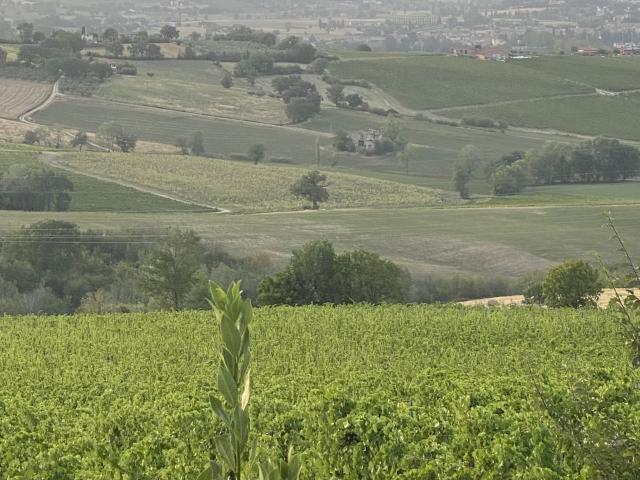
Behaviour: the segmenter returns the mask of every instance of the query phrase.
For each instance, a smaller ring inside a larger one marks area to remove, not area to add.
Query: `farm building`
[[[374,129],[367,129],[369,130],[357,132],[351,135],[351,138],[357,150],[362,152],[371,153],[375,152],[377,147],[378,142],[382,139],[382,134],[380,130]]]

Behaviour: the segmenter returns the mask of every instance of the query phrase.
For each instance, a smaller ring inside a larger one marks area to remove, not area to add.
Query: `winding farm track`
[[[2,79],[2,89],[0,92],[0,117],[9,120],[17,120],[26,110],[29,111],[45,102],[51,97],[50,92],[50,85],[46,85],[41,83],[15,79]]]
[[[133,183],[115,179],[105,176],[90,173],[70,167],[56,160],[59,154],[54,152],[43,152],[39,157],[41,162],[51,167],[69,172],[75,174],[95,179],[103,182],[112,183],[127,188],[177,202],[182,204],[194,206],[209,210],[213,213],[231,213],[230,210],[225,209],[207,204],[191,201],[154,189]]]
[[[36,112],[43,110],[49,106],[55,100],[59,93],[59,80],[54,83],[50,95],[41,103],[35,107],[24,113],[18,117],[19,121],[31,125],[38,125],[30,119]]]

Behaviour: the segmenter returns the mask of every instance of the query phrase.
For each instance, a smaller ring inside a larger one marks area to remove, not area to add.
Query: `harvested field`
[[[8,79],[0,79],[0,118],[15,119],[41,104],[48,98],[51,93],[51,85],[42,84],[28,81]]]
[[[28,131],[32,129],[29,125],[16,121],[4,119],[0,118],[0,140],[3,141],[14,142],[21,141],[24,134]]]
[[[459,302],[463,305],[468,306],[508,306],[523,305],[524,301],[524,295],[515,295],[513,296],[488,298]],[[610,303],[616,296],[615,290],[611,289],[605,289],[598,299],[598,307],[603,309],[608,307]],[[627,296],[626,290],[622,289],[618,289],[618,294],[623,298]],[[636,289],[635,294],[640,296],[640,289]]]

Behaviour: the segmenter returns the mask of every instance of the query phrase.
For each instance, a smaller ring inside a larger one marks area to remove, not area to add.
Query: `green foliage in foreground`
[[[252,385],[251,424],[259,458],[285,458],[290,445],[299,453],[305,466],[301,479],[382,479],[558,479],[639,478],[640,472],[638,433],[640,429],[640,373],[630,368],[619,325],[604,312],[530,309],[504,310],[392,306],[382,307],[354,306],[257,309],[252,324],[251,367]],[[195,478],[213,454],[213,439],[224,431],[222,423],[213,423],[207,393],[217,389],[212,372],[218,364],[218,340],[212,346],[211,312],[177,314],[2,318],[0,329],[0,478],[173,479]]]

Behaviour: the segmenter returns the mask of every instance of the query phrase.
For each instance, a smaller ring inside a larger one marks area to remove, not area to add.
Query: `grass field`
[[[138,68],[138,76],[117,76],[103,85],[98,93],[99,97],[120,101],[227,117],[278,124],[287,122],[282,101],[266,96],[261,97],[248,95],[248,91],[252,89],[245,80],[235,79],[234,87],[227,89],[221,86],[224,70],[211,62],[180,60],[175,61],[133,62]],[[152,73],[154,78],[149,78],[148,73]]]
[[[408,56],[404,58],[375,59],[370,61],[358,60],[341,61],[330,66],[331,72],[341,78],[350,79],[366,79],[392,95],[405,106],[416,110],[420,110],[460,105],[470,105],[517,99],[587,92],[588,88],[564,80],[553,75],[523,67],[515,63],[485,62],[473,59],[438,56]]]
[[[640,89],[640,62],[631,59],[569,56],[557,57],[545,57],[526,61],[502,63],[481,61],[472,59],[438,56],[407,56],[403,58],[393,56],[388,58],[380,57],[347,60],[331,65],[331,72],[342,78],[368,80],[392,95],[406,107],[419,110],[465,105],[472,105],[531,98],[593,92],[597,88],[616,90]]]
[[[613,91],[640,89],[640,61],[632,57],[594,57],[575,55],[570,56],[546,56],[519,63],[522,67],[576,82],[590,87]]]
[[[193,201],[221,207],[237,212],[262,212],[300,209],[306,202],[293,196],[290,192],[291,185],[309,170],[292,167],[281,167],[269,165],[254,165],[250,163],[185,156],[138,155],[132,154],[85,154],[64,154],[56,157],[56,161],[80,171],[147,186]],[[332,172],[328,172],[329,201],[322,208],[342,208],[375,207],[394,208],[413,206],[441,205],[444,201],[438,192],[418,187]]]
[[[165,110],[116,104],[95,99],[65,98],[56,102],[36,115],[36,121],[46,124],[95,131],[103,122],[114,121],[125,127],[141,139],[155,142],[172,144],[178,136],[190,136],[193,132],[200,131],[204,133],[206,153],[224,156],[234,153],[246,154],[252,144],[263,143],[271,156],[315,159],[315,143],[317,136],[310,131],[307,135],[303,130],[293,131],[252,123],[243,123],[220,120],[213,118]]]
[[[51,86],[39,83],[20,80],[4,79],[0,78],[0,117],[11,119],[16,119],[21,115],[41,104],[48,98],[51,93]]]
[[[640,206],[640,181],[629,181],[621,183],[585,185],[565,185],[532,187],[528,188],[521,194],[505,197],[496,197],[491,200],[491,205],[508,205],[512,206],[521,205],[604,205],[635,204]]]
[[[505,105],[472,108],[443,112],[444,115],[460,118],[474,116],[503,120],[515,126],[552,129],[596,136],[600,135],[623,139],[640,141],[640,124],[637,120],[637,116],[640,109],[640,95],[634,94],[615,97],[595,96],[566,98],[550,100],[536,100]]]
[[[517,277],[534,270],[541,270],[569,258],[583,258],[595,262],[593,254],[598,251],[606,261],[620,262],[620,258],[608,230],[602,227],[606,210],[612,212],[635,257],[640,256],[640,244],[631,240],[640,236],[640,211],[636,205],[623,206],[576,206],[513,208],[438,208],[331,210],[315,212],[297,212],[274,214],[216,215],[185,213],[159,214],[99,213],[71,213],[49,214],[14,212],[2,212],[2,226],[8,229],[35,222],[44,218],[59,218],[78,223],[81,227],[97,229],[180,227],[194,229],[206,239],[240,255],[256,252],[264,252],[280,259],[288,258],[292,250],[311,240],[326,239],[332,241],[340,251],[360,248],[376,252],[405,266],[418,275],[428,272],[439,273],[454,273]]]
[[[111,212],[115,211],[130,212],[165,212],[194,211],[195,207],[116,185],[112,183],[104,182],[86,176],[65,172],[60,172],[68,177],[74,185],[74,190],[71,195],[72,199],[69,211],[76,212]],[[16,145],[0,144],[0,174],[4,172],[11,166],[17,164],[35,166],[43,165],[38,159],[38,149]],[[8,212],[3,211],[2,215]]]
[[[638,371],[628,365],[621,331],[609,315],[594,311],[473,309],[414,306],[356,307],[258,308],[251,326],[251,427],[262,457],[276,458],[292,446],[303,458],[305,478],[331,478],[331,473],[343,469],[342,479],[570,478],[584,466],[571,454],[541,398],[552,399],[551,407],[575,419],[585,437],[594,438],[614,419],[615,436],[633,439],[640,426],[637,396]],[[2,449],[0,473],[4,478],[66,478],[125,478],[179,479],[196,477],[209,460],[210,438],[220,434],[221,425],[214,421],[207,396],[216,391],[217,331],[211,312],[94,316],[0,318],[0,434]],[[589,410],[578,408],[588,401]]]

